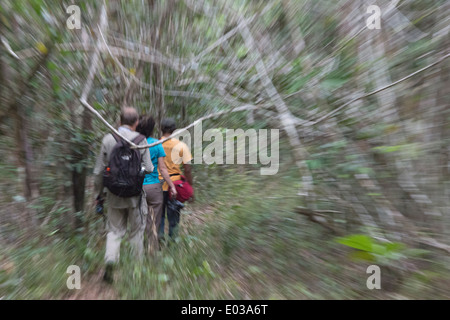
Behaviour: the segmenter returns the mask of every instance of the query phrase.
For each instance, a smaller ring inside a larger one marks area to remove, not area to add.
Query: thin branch
[[[252,54],[253,54],[256,61],[256,69],[263,86],[267,95],[278,112],[278,116],[285,132],[287,133],[290,143],[293,149],[295,159],[298,167],[301,171],[308,172],[307,176],[303,176],[303,183],[304,193],[306,196],[311,188],[311,183],[312,179],[305,162],[306,157],[306,152],[302,146],[294,121],[294,117],[284,101],[279,94],[268,74],[260,53],[258,48],[248,26],[245,22],[244,18],[238,12],[234,13],[239,15],[242,22],[242,26],[240,30],[241,35],[245,43],[249,50],[253,50]]]
[[[89,104],[87,101],[80,98],[80,101],[84,107],[85,107],[95,115],[112,131],[117,135],[121,137],[122,139],[128,143],[133,147],[134,147],[138,146],[121,134],[111,125],[91,106]]]
[[[137,52],[115,46],[109,46],[110,51],[115,55],[125,57],[150,63],[161,63],[166,65],[170,67],[175,71],[180,72],[185,68],[183,64],[172,58],[163,56],[162,54],[156,55],[149,52]],[[89,51],[96,50],[95,45],[91,44],[80,43],[74,42],[76,43],[66,43],[58,44],[54,47],[60,51]],[[17,56],[22,60],[30,58],[39,55],[38,51],[34,49],[28,48],[17,52]],[[100,51],[102,52],[106,49],[101,46]]]
[[[437,249],[445,251],[448,254],[450,254],[450,246],[439,242],[432,238],[428,237],[419,237],[417,240],[418,242],[432,247]]]
[[[204,120],[222,115],[227,113],[234,112],[244,111],[248,110],[252,110],[256,108],[255,106],[245,105],[231,110],[220,112],[215,113],[202,117],[198,119],[188,126],[180,130],[168,137],[164,139],[149,145],[139,146],[136,145],[124,137],[112,126],[86,101],[87,94],[89,93],[98,63],[98,58],[99,50],[96,50],[92,59],[90,71],[82,96],[80,100],[82,104],[98,117],[106,126],[114,132],[121,137],[133,147],[131,148],[140,149],[149,148],[153,146],[164,142],[180,134],[185,131],[194,126],[198,123]],[[106,48],[108,52],[115,62],[116,62],[123,72],[128,74],[135,81],[140,84],[141,81],[129,72],[117,59],[112,52],[105,39],[101,30],[103,28],[99,27],[99,37],[97,46],[100,50],[100,38],[102,39]],[[164,91],[163,88],[159,90]]]
[[[100,35],[107,50],[109,54],[116,64],[121,70],[125,74],[133,80],[137,84],[141,87],[147,89],[154,90],[161,94],[169,96],[181,96],[185,97],[204,98],[204,97],[211,98],[214,96],[205,94],[197,93],[191,93],[183,91],[166,91],[165,89],[156,87],[154,89],[151,84],[144,82],[138,78],[127,69],[115,56],[107,42],[102,32],[100,30]],[[206,78],[209,79],[209,77]]]
[[[151,84],[144,82],[138,78],[127,69],[115,56],[107,42],[102,32],[100,30],[100,35],[107,50],[110,55],[114,61],[121,70],[125,74],[129,77],[137,84],[141,87],[147,89],[154,90],[160,94],[168,96],[178,96],[198,98],[212,98],[215,96],[206,94],[198,93],[191,93],[184,91],[176,91],[166,90],[162,88],[156,87],[154,88]],[[205,77],[209,80],[211,78]]]
[[[90,64],[91,65],[87,79],[80,100],[82,100],[86,101],[88,95],[92,87],[96,71],[98,66],[98,62],[100,53],[100,39],[98,39],[97,42]],[[101,9],[100,19],[100,22],[98,28],[101,33],[101,29],[105,27],[107,21],[106,20],[106,7],[104,3]]]
[[[260,14],[256,14],[249,18],[244,20],[244,21],[239,22],[237,26],[232,29],[209,46],[200,53],[193,58],[191,62],[187,65],[188,69],[194,62],[196,62],[199,60],[204,56],[212,51],[212,50],[221,45],[234,35],[238,33],[239,29],[242,27],[242,23],[250,23],[256,18],[261,16],[274,5],[274,2],[273,2],[267,6]],[[184,2],[187,4],[188,0]]]
[[[160,140],[151,144],[135,146],[132,147],[138,149],[149,148],[162,143],[168,140],[177,136],[183,132],[184,132],[198,124],[199,122],[226,114],[230,113],[246,111],[253,110],[257,109],[258,107],[251,105],[245,105],[229,110],[219,112],[210,114],[200,118],[194,121],[194,122],[187,126],[179,130],[168,137]]]
[[[392,87],[402,82],[411,78],[419,73],[431,68],[436,65],[440,63],[446,59],[450,57],[450,53],[444,56],[437,61],[405,77],[390,84],[363,95],[353,99],[336,109],[315,121],[311,121],[303,125],[307,126],[311,126],[323,121],[329,118],[333,115],[349,105],[357,101],[365,98],[375,94]]]
[[[12,109],[17,107],[19,100],[26,92],[29,88],[31,82],[36,76],[41,67],[44,65],[51,53],[54,47],[53,42],[49,41],[46,47],[47,49],[45,53],[40,53],[40,57],[26,78],[21,78],[19,82],[18,87],[14,94],[13,98],[9,105],[7,105],[5,109],[4,107],[4,111],[0,112],[0,119],[7,115]]]
[[[315,211],[305,208],[301,207],[297,207],[295,211],[296,213],[304,215],[308,217],[310,221],[317,223],[329,230],[334,234],[337,235],[342,235],[342,232],[329,225],[327,221],[324,217],[324,216],[319,214]],[[325,219],[323,220],[319,219],[316,217],[321,217]]]
[[[110,129],[128,143],[133,146],[137,146],[135,144],[122,135],[111,125],[87,102],[87,97],[92,88],[93,82],[98,65],[100,52],[101,39],[98,36],[97,44],[90,63],[90,67],[88,77],[83,90],[80,100],[81,104],[85,107],[95,115]],[[107,21],[106,9],[106,5],[104,3],[101,10],[100,24],[98,26],[101,33],[101,29],[105,28]]]
[[[186,63],[187,63],[186,59],[173,56],[167,53],[165,54],[161,53],[160,51],[153,47],[149,47],[139,43],[132,42],[117,36],[113,36],[106,34],[106,37],[112,39],[117,42],[121,42],[125,48],[125,49],[133,51],[143,52],[146,54],[151,54],[158,58],[161,58],[162,60],[173,61],[176,65],[181,66],[181,69],[186,69],[187,67]]]
[[[188,78],[180,80],[175,84],[178,86],[184,86],[189,85],[195,83],[207,83],[211,81],[212,80],[209,76],[201,75],[196,76],[198,77],[192,78]]]
[[[1,40],[3,44],[7,50],[10,55],[19,60],[20,60],[19,56],[14,52],[5,38],[6,37],[1,36]]]
[[[143,82],[134,75],[124,66],[122,64],[115,56],[111,51],[111,50],[106,41],[101,30],[99,30],[99,33],[104,45],[106,48],[110,56],[114,61],[118,67],[122,70],[122,72],[132,79],[136,83],[142,87],[148,89],[152,89],[151,85],[144,82]],[[128,80],[125,76],[124,79]]]
[[[164,95],[169,96],[191,97],[194,98],[204,98],[213,99],[217,96],[210,94],[194,92],[183,91],[169,90],[162,90],[159,88],[156,89],[162,91]]]
[[[338,48],[334,50],[333,51],[331,54],[324,58],[322,57],[313,62],[311,67],[317,66],[316,65],[321,61],[327,60],[327,59],[334,56],[344,48],[354,39],[359,35],[365,30],[367,29],[367,26],[365,26],[359,30],[356,34],[352,36],[347,40],[343,39],[342,44],[339,44],[338,42]],[[329,43],[322,48],[322,50],[325,50],[332,42],[331,40]]]

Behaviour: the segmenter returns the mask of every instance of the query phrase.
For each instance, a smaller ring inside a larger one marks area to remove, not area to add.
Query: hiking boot
[[[113,282],[113,268],[114,270],[113,264],[109,263],[106,266],[104,275],[103,280],[105,282],[109,284],[112,284]]]

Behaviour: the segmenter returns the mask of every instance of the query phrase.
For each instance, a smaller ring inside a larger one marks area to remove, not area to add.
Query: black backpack
[[[142,161],[142,156],[139,149],[131,149],[129,144],[114,134],[112,134],[117,143],[112,149],[108,166],[104,170],[103,178],[104,186],[108,188],[110,192],[117,196],[126,198],[140,195],[141,194],[143,182],[145,177],[145,173],[142,169],[141,163]],[[146,138],[141,134],[131,141],[137,145]]]

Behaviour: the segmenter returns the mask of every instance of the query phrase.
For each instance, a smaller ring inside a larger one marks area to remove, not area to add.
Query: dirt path
[[[102,281],[103,274],[104,270],[99,270],[96,274],[91,276],[87,280],[82,281],[80,290],[73,290],[62,298],[66,300],[115,300],[120,299],[113,285],[108,285]],[[201,207],[195,204],[185,209],[189,213],[182,216],[185,232],[192,228],[198,228],[198,226],[204,225],[205,222],[214,210],[212,207],[206,206]]]
[[[81,289],[77,290],[72,290],[69,295],[62,298],[65,300],[115,300],[120,299],[115,291],[113,286],[107,284],[102,281],[103,274],[103,270],[97,271],[97,273],[81,283]]]

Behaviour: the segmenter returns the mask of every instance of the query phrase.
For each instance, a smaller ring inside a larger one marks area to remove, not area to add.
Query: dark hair
[[[148,137],[152,136],[155,125],[155,121],[153,117],[149,116],[145,117],[142,116],[139,120],[139,123],[136,129],[136,131],[142,134],[146,137],[148,138]]]
[[[126,107],[121,109],[120,119],[121,125],[126,125],[133,126],[138,120],[139,116],[136,110],[137,109],[135,109],[131,107]]]
[[[176,129],[176,124],[174,119],[170,118],[166,118],[161,121],[161,128],[162,134],[166,134],[167,133],[172,134]]]

